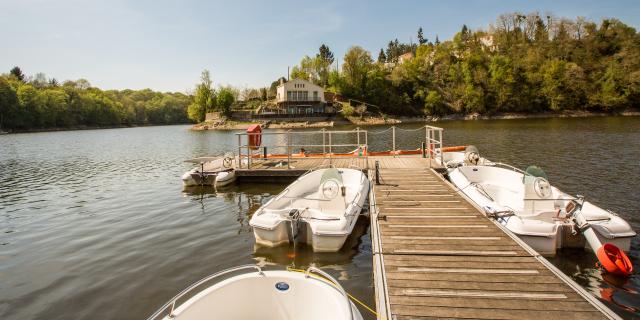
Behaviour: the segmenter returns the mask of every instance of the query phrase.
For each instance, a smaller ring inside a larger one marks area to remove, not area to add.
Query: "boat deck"
[[[436,172],[424,165],[388,166],[381,161],[379,173],[379,184],[373,186],[370,196],[371,213],[371,228],[374,256],[374,278],[379,319],[428,319],[435,318],[458,319],[595,319],[618,318],[614,313],[503,227],[486,217]],[[371,169],[370,176],[374,182],[375,172]]]

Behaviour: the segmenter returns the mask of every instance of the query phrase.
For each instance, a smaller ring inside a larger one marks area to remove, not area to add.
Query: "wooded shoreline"
[[[66,127],[44,128],[35,128],[19,130],[13,130],[6,133],[8,134],[38,133],[51,132],[74,131],[92,130],[115,129],[146,127],[168,126],[187,125],[192,123],[175,123],[173,124],[143,124],[121,125],[97,126],[80,126]]]
[[[309,125],[303,127],[299,122],[291,123],[279,123],[269,126],[270,129],[287,129],[310,128],[325,128],[343,125],[376,126],[381,125],[390,125],[406,123],[418,123],[448,121],[494,120],[542,119],[553,118],[575,118],[598,117],[615,117],[640,116],[640,109],[630,109],[620,112],[594,112],[577,110],[560,112],[522,113],[498,113],[491,115],[481,115],[477,114],[463,115],[448,115],[440,117],[434,117],[430,116],[424,117],[364,117],[360,120],[355,117],[334,119],[333,121],[323,121],[309,122]],[[219,131],[243,130],[254,124],[261,124],[257,121],[255,122],[236,122],[229,126],[214,127],[210,127],[206,129],[196,127],[202,124],[194,125],[191,129],[197,131],[204,131],[208,130]]]

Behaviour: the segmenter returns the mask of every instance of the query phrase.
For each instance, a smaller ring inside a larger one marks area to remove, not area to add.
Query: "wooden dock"
[[[376,136],[389,130],[392,136],[391,152],[396,153],[396,127],[371,133],[358,129],[351,131],[289,132],[291,131],[262,133],[272,143],[258,147],[248,140],[257,133],[238,133],[238,145],[234,168],[239,180],[293,178],[320,167],[358,168],[367,172],[372,183],[369,195],[375,295],[378,320],[424,319],[621,319],[617,315],[500,224],[488,218],[435,170],[438,166],[435,160],[416,155],[390,156],[368,156],[360,151],[368,149],[368,134]],[[425,156],[442,156],[435,151],[444,148],[442,128],[424,126],[425,136],[421,141],[416,141]],[[322,150],[321,157],[301,157],[293,152],[302,148]],[[276,148],[285,149],[286,153],[279,158],[261,156]],[[322,144],[312,141],[300,142],[296,139],[310,134],[318,134]],[[335,149],[339,148],[358,148],[347,157],[338,157]],[[336,137],[343,137],[341,144],[336,144]],[[350,135],[353,141],[345,140]]]
[[[411,166],[388,166],[381,161],[379,173],[380,184],[373,186],[370,194],[371,216],[371,228],[374,256],[374,279],[379,319],[430,319],[435,318],[460,319],[619,319],[614,313],[503,227],[486,217],[437,173],[423,164]],[[374,179],[375,172],[370,171],[370,177]]]

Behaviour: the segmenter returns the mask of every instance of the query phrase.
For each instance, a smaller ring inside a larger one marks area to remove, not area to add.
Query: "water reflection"
[[[342,249],[337,252],[318,253],[314,253],[311,246],[303,243],[282,245],[274,247],[270,247],[254,244],[254,256],[256,260],[266,264],[273,264],[293,267],[303,269],[312,266],[321,267],[342,265],[349,264],[352,260],[359,253],[359,248],[362,243],[362,237],[368,230],[368,219],[362,215],[357,221],[352,233],[347,239]]]

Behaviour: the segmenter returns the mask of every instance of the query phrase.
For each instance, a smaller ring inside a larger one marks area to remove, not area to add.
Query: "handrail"
[[[318,274],[325,278],[327,280],[331,281],[336,289],[344,296],[347,302],[347,306],[349,310],[350,318],[350,319],[354,319],[353,311],[352,309],[351,302],[347,293],[337,280],[327,273],[315,267],[311,266],[310,266],[305,273],[305,274],[307,278],[311,277],[311,273],[313,272]]]
[[[492,162],[487,165],[492,166],[504,167],[520,173],[525,173],[525,171],[516,167],[512,165],[500,162]]]
[[[164,312],[169,307],[171,307],[170,311],[168,315],[170,319],[174,317],[173,313],[175,309],[177,300],[197,287],[213,279],[228,273],[244,269],[252,268],[257,269],[259,275],[264,275],[264,273],[260,267],[256,265],[243,265],[240,266],[229,268],[213,274],[204,278],[193,284],[188,287],[175,296],[168,302],[159,309],[151,316],[146,320],[154,320]]]

